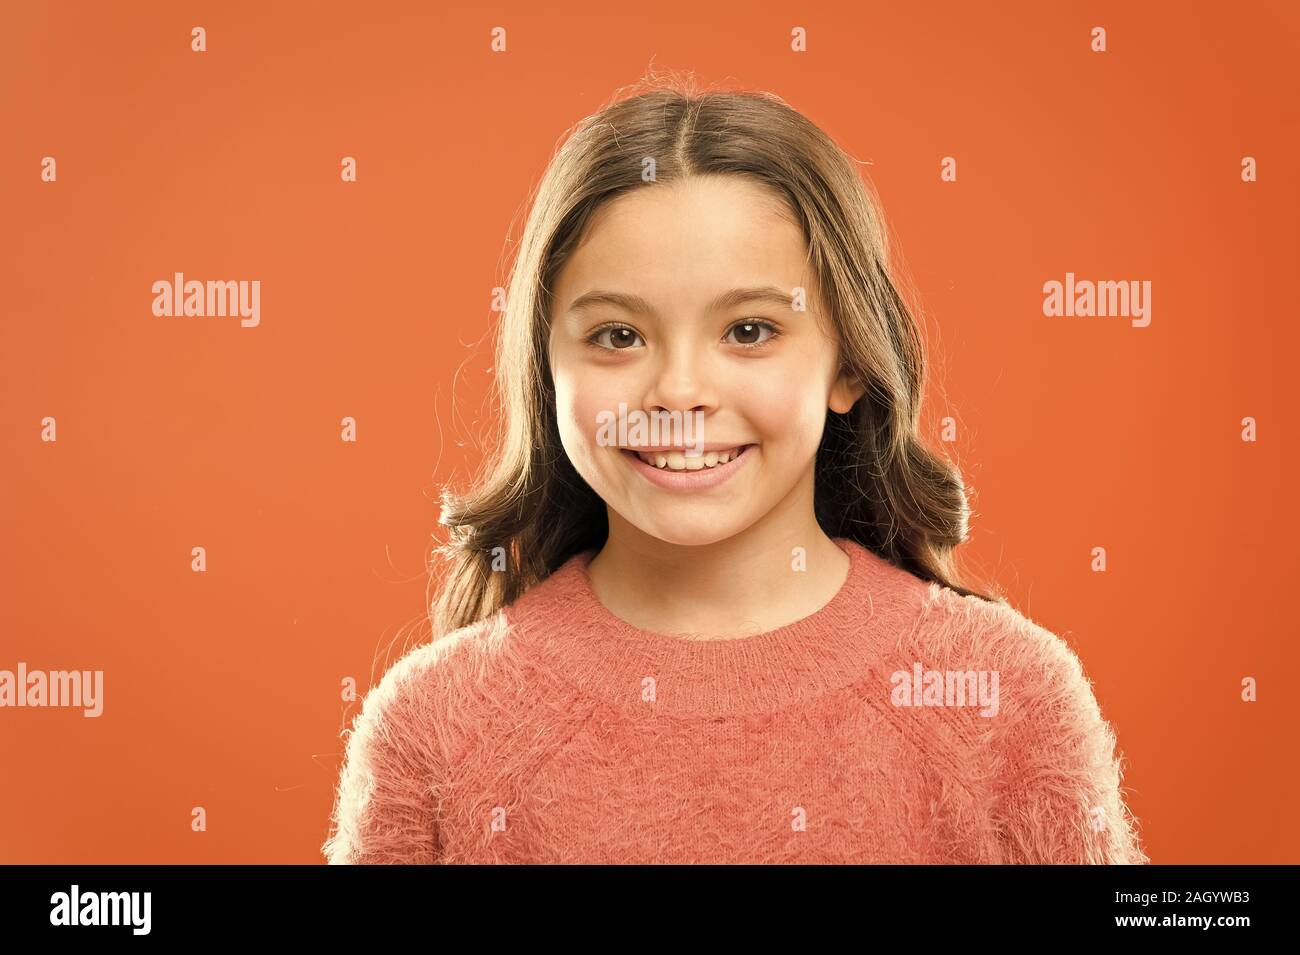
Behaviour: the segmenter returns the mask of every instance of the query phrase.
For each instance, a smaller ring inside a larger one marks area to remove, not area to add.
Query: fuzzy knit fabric
[[[1076,654],[1061,639],[1003,603],[992,603],[923,581],[847,538],[834,540],[850,557],[849,577],[827,605],[793,624],[757,635],[705,640],[643,631],[619,619],[598,601],[586,570],[595,550],[578,554],[499,612],[406,653],[367,695],[349,734],[324,853],[329,863],[1147,863],[1133,818],[1121,795],[1121,758]]]

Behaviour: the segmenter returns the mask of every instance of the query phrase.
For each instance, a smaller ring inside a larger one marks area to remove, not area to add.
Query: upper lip
[[[644,453],[658,452],[695,450],[698,445],[679,445],[677,446],[625,446],[620,449]],[[747,442],[732,443],[714,442],[706,442],[700,447],[703,452],[728,450],[748,446]]]

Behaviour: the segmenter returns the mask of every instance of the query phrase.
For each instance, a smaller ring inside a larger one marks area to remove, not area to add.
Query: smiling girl
[[[961,585],[951,552],[966,536],[967,502],[959,473],[923,443],[918,427],[925,372],[919,334],[888,270],[884,225],[854,164],[809,120],[772,95],[655,88],[620,100],[579,124],[551,162],[534,200],[511,277],[495,362],[505,429],[477,487],[444,500],[448,567],[432,617],[440,639],[408,652],[367,696],[349,739],[325,853],[331,863],[630,862],[1145,863],[1120,787],[1120,759],[1076,654],[1061,640],[998,599]],[[598,423],[621,410],[698,420],[702,434],[613,443]]]

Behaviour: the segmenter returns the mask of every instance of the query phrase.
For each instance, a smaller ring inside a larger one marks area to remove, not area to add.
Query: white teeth
[[[657,468],[675,471],[693,471],[715,467],[720,464],[725,464],[739,456],[739,447],[722,451],[709,451],[699,455],[687,455],[680,451],[637,453],[641,460]]]

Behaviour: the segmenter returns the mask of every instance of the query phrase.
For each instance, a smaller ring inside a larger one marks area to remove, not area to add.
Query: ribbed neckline
[[[881,650],[920,614],[921,602],[908,598],[923,582],[849,538],[832,538],[851,560],[846,580],[830,601],[814,613],[780,628],[744,637],[702,640],[643,630],[621,619],[602,604],[594,592],[587,570],[596,550],[576,553],[546,579],[504,609],[511,626],[520,625],[548,669],[590,694],[631,712],[702,716],[768,712],[853,683],[868,672]],[[655,677],[653,702],[642,699],[644,678]]]

